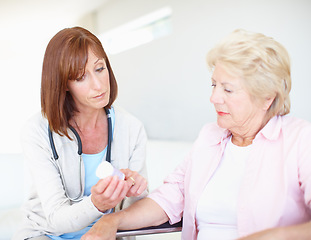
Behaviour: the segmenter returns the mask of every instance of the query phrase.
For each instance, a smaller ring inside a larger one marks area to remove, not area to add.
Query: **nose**
[[[98,90],[101,89],[102,84],[100,79],[96,74],[92,74],[91,76],[92,82],[92,87],[94,90]]]
[[[215,86],[212,91],[212,93],[210,97],[210,102],[215,105],[216,104],[222,104],[224,103],[224,99],[222,93],[221,94],[221,89],[216,86]]]

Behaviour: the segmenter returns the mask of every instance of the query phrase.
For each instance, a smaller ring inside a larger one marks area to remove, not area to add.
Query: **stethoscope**
[[[71,126],[69,126],[70,129],[74,134],[78,143],[78,152],[80,164],[79,166],[80,176],[80,194],[74,197],[69,196],[63,173],[58,160],[59,157],[56,150],[55,146],[51,129],[48,126],[48,132],[49,140],[53,155],[52,162],[55,165],[59,172],[62,183],[64,187],[65,193],[67,198],[72,201],[77,202],[82,200],[84,192],[82,186],[83,181],[82,176],[82,162],[83,164],[82,155],[82,144],[81,139],[77,131]],[[111,119],[110,110],[109,109],[105,109],[108,121],[108,142],[106,156],[106,160],[107,162],[111,162],[111,153],[112,131],[112,123]]]

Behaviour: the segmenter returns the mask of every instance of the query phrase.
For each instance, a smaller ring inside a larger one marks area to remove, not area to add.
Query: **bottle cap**
[[[101,179],[105,178],[109,176],[118,176],[120,180],[124,180],[125,177],[123,173],[119,170],[113,167],[112,164],[106,161],[102,161],[97,168],[96,172],[96,176]]]

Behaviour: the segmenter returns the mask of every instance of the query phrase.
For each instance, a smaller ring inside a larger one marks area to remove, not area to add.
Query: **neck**
[[[79,112],[74,115],[71,120],[70,123],[75,129],[76,127],[78,131],[82,132],[96,129],[97,128],[102,125],[103,121],[104,123],[103,119],[107,119],[106,114],[104,109],[100,109],[95,111],[89,112]]]
[[[231,140],[233,144],[238,146],[243,147],[251,145],[253,140],[255,137],[256,136],[246,137],[237,136],[233,134],[232,135],[232,140]]]
[[[242,146],[242,147],[246,146],[251,145],[258,132],[266,125],[269,120],[264,120],[259,124],[257,126],[250,129],[246,129],[244,128],[237,131],[231,131],[232,133],[232,143],[238,146]]]

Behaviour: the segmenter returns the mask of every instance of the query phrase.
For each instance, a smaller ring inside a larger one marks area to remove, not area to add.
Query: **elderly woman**
[[[207,57],[208,66],[212,69],[213,73],[211,81],[213,90],[210,100],[216,111],[218,122],[204,126],[186,159],[175,171],[166,178],[164,184],[144,199],[121,212],[108,216],[103,216],[82,239],[113,239],[116,229],[130,229],[160,224],[168,220],[172,223],[179,222],[183,216],[182,239],[188,240],[193,239],[264,239],[311,239],[311,150],[310,145],[311,123],[287,115],[290,110],[289,94],[291,87],[290,64],[288,53],[283,46],[271,38],[261,34],[237,30],[210,51]],[[108,228],[112,229],[108,236]]]

